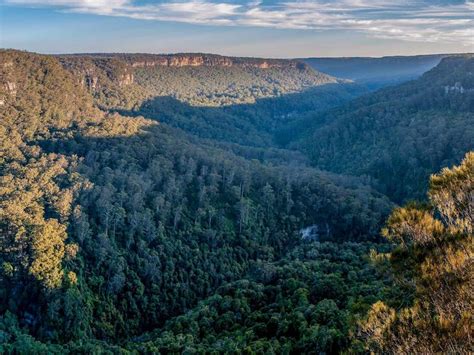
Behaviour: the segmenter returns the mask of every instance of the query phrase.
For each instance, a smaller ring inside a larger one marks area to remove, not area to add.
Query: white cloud
[[[252,26],[288,29],[329,30],[335,29],[357,31],[379,38],[444,43],[457,42],[474,49],[474,1],[469,0],[462,4],[442,5],[434,5],[427,0],[402,0],[398,1],[380,0],[314,0],[310,1],[286,0],[271,6],[265,4],[261,1],[247,1],[240,4],[225,1],[217,2],[206,0],[171,1],[159,3],[137,4],[132,0],[5,0],[9,3],[26,6],[45,6],[56,7],[64,11],[112,16],[119,16],[147,20],[172,21],[199,24],[237,26]]]
[[[55,7],[76,12],[96,14],[99,15],[107,15],[112,16],[116,15],[118,11],[130,5],[130,0],[8,0],[5,2],[20,5],[37,7],[42,6]]]

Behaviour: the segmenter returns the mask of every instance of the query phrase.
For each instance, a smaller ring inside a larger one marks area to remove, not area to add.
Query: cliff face
[[[18,87],[15,77],[12,73],[12,69],[14,72],[14,62],[6,52],[0,52],[0,106],[4,106],[7,99],[9,98],[13,98],[17,95]]]
[[[113,82],[120,87],[124,87],[134,83],[134,78],[133,69],[129,64],[114,58],[96,58],[88,56],[65,56],[59,58],[62,65],[76,76],[80,82],[81,85],[92,91],[98,91],[104,86],[110,86]]]
[[[227,67],[232,66],[233,62],[230,58],[222,57],[212,57],[200,55],[174,55],[172,56],[155,56],[155,58],[147,58],[144,60],[136,60],[134,57],[129,59],[133,62],[130,64],[134,67],[146,67],[163,66],[174,67],[197,66],[223,66]]]
[[[176,67],[182,67],[191,66],[195,67],[202,66],[214,67],[212,66],[226,67],[230,67],[234,66],[248,68],[258,68],[262,69],[275,68],[295,68],[303,70],[308,67],[302,62],[291,60],[268,59],[254,58],[230,57],[208,54],[177,54],[165,55],[143,54],[89,54],[83,56],[89,56],[93,58],[109,58],[120,59],[135,68],[142,68],[159,66]]]
[[[173,67],[200,66],[205,66],[212,67],[216,66],[223,67],[230,67],[234,66],[248,68],[254,67],[262,69],[287,67],[304,69],[304,64],[293,61],[274,60],[246,58],[235,58],[215,56],[199,55],[172,55],[170,56],[157,56],[157,58],[150,58],[149,60],[139,61],[141,60],[133,61],[131,65],[135,67],[164,66]]]

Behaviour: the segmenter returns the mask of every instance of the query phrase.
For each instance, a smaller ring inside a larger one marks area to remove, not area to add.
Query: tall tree
[[[397,353],[466,353],[474,351],[474,247],[473,239],[474,217],[474,152],[469,152],[461,164],[451,169],[445,168],[440,174],[431,176],[429,195],[431,205],[425,206],[411,204],[403,208],[398,208],[393,212],[383,233],[388,239],[398,244],[398,248],[391,254],[390,261],[394,272],[400,282],[413,285],[415,289],[415,298],[412,306],[397,311],[382,302],[375,303],[369,313],[367,322],[360,328],[368,340],[368,348],[376,352]]]

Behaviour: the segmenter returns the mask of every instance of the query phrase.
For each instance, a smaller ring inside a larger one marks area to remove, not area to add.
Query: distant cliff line
[[[223,67],[230,67],[234,66],[239,67],[249,68],[253,67],[262,69],[273,68],[295,68],[303,70],[309,68],[306,64],[298,60],[278,59],[236,57],[232,57],[209,54],[194,53],[164,54],[136,54],[110,53],[86,53],[84,54],[71,54],[59,55],[62,57],[79,57],[110,58],[119,59],[124,61],[136,68],[140,68],[160,66],[173,67],[184,67],[188,66],[195,67],[203,66],[214,67],[218,66]]]

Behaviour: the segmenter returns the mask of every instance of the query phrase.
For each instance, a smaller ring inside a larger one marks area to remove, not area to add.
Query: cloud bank
[[[474,0],[463,1],[403,0],[396,1],[378,0],[315,0],[243,1],[239,2],[202,0],[148,2],[132,0],[6,0],[6,3],[19,6],[52,7],[62,11],[108,16],[115,16],[146,20],[169,21],[206,25],[264,27],[282,29],[331,30],[356,31],[377,38],[419,42],[450,43],[460,43],[472,49],[474,45]]]

